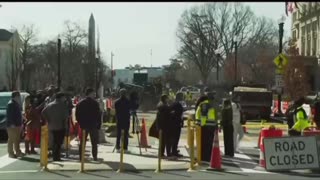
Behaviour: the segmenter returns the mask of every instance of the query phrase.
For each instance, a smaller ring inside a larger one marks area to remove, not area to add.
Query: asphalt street
[[[158,174],[153,171],[155,170],[144,170],[126,171],[122,173],[116,173],[117,168],[106,170],[95,171],[93,170],[83,173],[79,173],[75,170],[69,171],[52,170],[47,172],[40,169],[39,164],[39,155],[29,155],[19,159],[12,159],[8,158],[7,150],[7,146],[5,142],[0,142],[0,179],[107,179],[177,179],[237,179],[241,180],[254,179],[320,179],[320,173],[306,171],[276,172],[268,172],[259,167],[259,149],[255,148],[257,144],[259,129],[248,129],[249,134],[246,134],[241,144],[240,153],[236,153],[235,158],[229,158],[222,155],[222,171],[213,171],[207,169],[208,165],[197,168],[196,172],[187,172],[186,169],[182,170],[167,170]],[[186,142],[185,135],[183,135],[180,144],[180,149],[186,148],[185,146]],[[153,138],[149,138],[149,143],[153,146],[157,147],[156,145],[157,141]],[[153,119],[155,114],[144,114],[143,116],[149,120]],[[224,152],[222,139],[222,135],[220,132],[220,148],[221,152]],[[137,142],[134,136],[130,139],[130,143],[136,144]],[[107,141],[114,143],[114,138],[107,137]],[[20,144],[23,150],[23,143]],[[109,161],[108,159],[104,159],[104,161]],[[185,134],[186,130],[182,132]],[[132,162],[133,165],[136,162]]]

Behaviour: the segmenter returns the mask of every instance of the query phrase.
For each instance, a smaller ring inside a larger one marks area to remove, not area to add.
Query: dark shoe
[[[19,157],[24,157],[26,155],[24,153],[20,152],[19,154],[18,152],[16,156]]]
[[[93,157],[93,161],[98,161],[98,158],[97,157]]]
[[[13,158],[16,159],[17,157],[14,153],[13,155],[9,155],[9,158]]]
[[[53,161],[62,161],[61,158],[55,158],[57,159],[53,159]]]
[[[33,150],[29,152],[31,153],[29,154],[36,154],[34,155],[39,154],[34,150]]]
[[[183,156],[183,155],[179,153],[177,153],[173,154],[173,155],[179,158],[182,158]]]

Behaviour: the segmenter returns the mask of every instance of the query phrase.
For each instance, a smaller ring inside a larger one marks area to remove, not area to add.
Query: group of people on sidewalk
[[[52,151],[53,161],[61,161],[61,152],[62,146],[65,136],[70,136],[70,125],[73,106],[71,98],[67,93],[57,91],[54,86],[50,86],[46,94],[40,92],[35,95],[27,96],[24,102],[21,102],[21,97],[20,92],[16,91],[12,92],[11,100],[9,101],[6,109],[8,141],[8,154],[10,158],[15,158],[24,156],[26,154],[37,154],[35,148],[40,144],[41,132],[41,126],[47,126],[49,133],[49,151]],[[76,107],[76,119],[81,129],[86,130],[86,137],[89,133],[92,145],[92,155],[94,160],[98,160],[97,155],[98,152],[97,147],[99,139],[99,130],[101,127],[101,110],[99,104],[95,99],[95,90],[89,87],[86,91],[86,97],[79,102]],[[24,134],[25,149],[25,153],[21,152],[20,145],[22,134]],[[80,143],[79,154],[81,154],[81,142]]]
[[[169,104],[169,95],[162,95],[158,104],[157,108],[158,110],[154,124],[151,126],[150,130],[149,135],[158,138],[160,129],[162,133],[161,149],[161,153],[162,157],[165,157],[164,153],[166,152],[167,158],[178,158],[184,156],[179,153],[178,144],[180,139],[181,129],[184,125],[183,120],[183,112],[185,111],[182,105],[182,102],[184,97],[183,93],[180,92],[175,95],[175,101],[171,104]]]

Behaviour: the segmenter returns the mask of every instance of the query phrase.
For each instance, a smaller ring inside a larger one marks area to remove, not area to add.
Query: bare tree
[[[30,75],[30,70],[32,70],[28,67],[30,63],[30,56],[32,49],[32,44],[36,42],[37,38],[36,36],[38,32],[33,24],[29,25],[23,25],[19,32],[20,32],[20,38],[22,42],[22,52],[21,61],[22,65],[21,72],[21,77],[22,89],[27,90],[29,89]]]
[[[85,29],[79,24],[78,23],[68,20],[64,22],[64,27],[65,29],[62,35],[64,37],[64,41],[69,49],[70,52],[74,52],[77,47],[86,40],[87,36],[87,33]]]
[[[203,83],[206,84],[209,75],[213,68],[216,67],[216,62],[218,58],[216,51],[218,47],[218,40],[217,34],[212,27],[206,16],[204,7],[200,6],[196,6],[188,10],[186,10],[183,14],[179,23],[178,31],[177,36],[181,44],[179,52],[179,57],[187,61],[192,61],[196,65],[199,70],[201,74]]]

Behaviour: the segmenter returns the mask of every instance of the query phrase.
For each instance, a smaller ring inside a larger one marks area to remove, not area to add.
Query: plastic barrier
[[[161,141],[162,143],[162,137],[163,139],[162,135],[162,131],[160,128],[159,133],[159,142],[158,157],[158,166],[156,170],[155,169],[155,173],[160,173],[162,171],[161,168],[161,163],[162,155],[161,151],[162,147]]]
[[[304,130],[302,134],[304,136],[316,136],[320,135],[320,130],[312,129],[310,130]]]
[[[259,163],[261,167],[265,168],[266,167],[266,163],[264,157],[265,148],[263,143],[263,139],[265,138],[272,137],[282,137],[283,135],[283,133],[281,129],[276,129],[275,126],[272,125],[268,128],[263,128],[260,133],[261,133],[260,148],[260,159]]]

